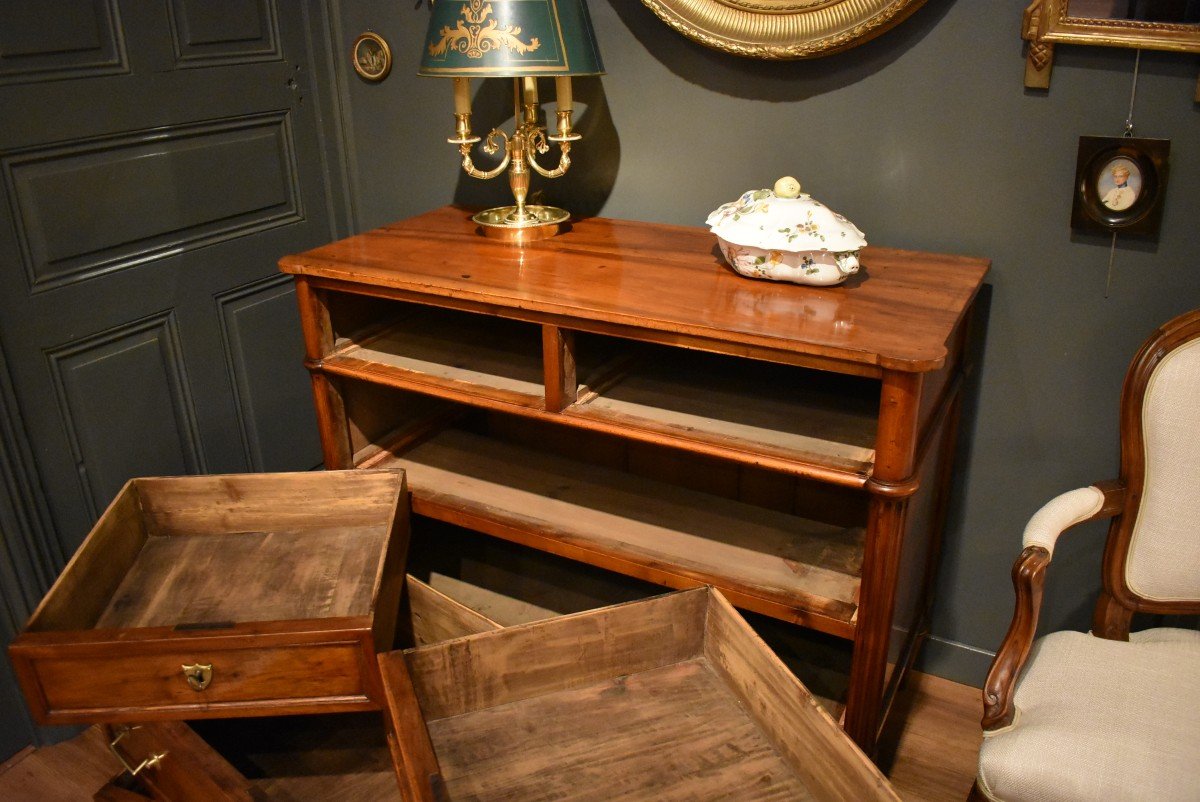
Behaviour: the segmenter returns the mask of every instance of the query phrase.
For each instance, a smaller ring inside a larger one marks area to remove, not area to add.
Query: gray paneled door
[[[4,595],[15,616],[77,544],[125,480],[136,475],[311,469],[320,458],[292,288],[274,269],[277,257],[330,240],[337,233],[315,102],[306,8],[319,4],[265,0],[3,0],[0,4],[0,349],[0,422],[16,439],[0,450],[0,469],[10,474],[5,526],[33,531],[4,531],[0,556],[28,587]],[[35,505],[23,518],[10,510]]]

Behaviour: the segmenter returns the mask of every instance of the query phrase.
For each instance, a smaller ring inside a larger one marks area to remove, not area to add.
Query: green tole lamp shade
[[[585,0],[438,0],[434,5],[418,74],[425,76],[456,77],[504,77],[590,75],[604,73]]]

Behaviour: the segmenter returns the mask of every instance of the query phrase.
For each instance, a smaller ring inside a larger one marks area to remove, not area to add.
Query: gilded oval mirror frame
[[[741,56],[764,59],[800,59],[828,55],[860,44],[882,33],[903,20],[923,4],[926,0],[641,0],[644,4],[672,28],[701,44]]]

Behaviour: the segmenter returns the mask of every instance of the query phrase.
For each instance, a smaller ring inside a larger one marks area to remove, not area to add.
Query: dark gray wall
[[[1138,344],[1157,325],[1200,302],[1196,187],[1200,182],[1200,110],[1192,101],[1197,78],[1196,56],[1144,52],[1137,94],[1136,134],[1172,139],[1170,178],[1161,235],[1155,242],[1118,241],[1112,292],[1104,297],[1110,238],[1072,233],[1068,225],[1078,135],[1119,135],[1128,108],[1135,53],[1120,49],[1060,48],[1049,93],[1024,90],[1020,19],[1025,0],[931,0],[910,19],[873,42],[830,58],[794,63],[753,62],[709,50],[673,33],[636,0],[594,0],[590,8],[608,75],[577,81],[576,96],[588,105],[572,174],[545,186],[547,199],[588,214],[696,225],[718,204],[785,174],[795,175],[816,197],[855,221],[875,244],[991,257],[986,347],[967,417],[926,669],[978,683],[1009,621],[1013,602],[1008,573],[1026,520],[1045,500],[1062,491],[1116,475],[1116,404],[1123,373]],[[451,201],[504,202],[507,190],[500,180],[484,185],[462,176],[450,145],[452,96],[448,82],[414,77],[427,11],[410,3],[341,0],[334,14],[342,53],[358,33],[372,27],[390,40],[397,59],[391,76],[380,85],[364,84],[340,66],[357,228],[379,225]],[[1097,584],[1104,527],[1091,524],[1063,540],[1051,573],[1042,627],[1086,627]],[[485,84],[476,100],[476,129],[500,123],[509,102],[499,81]]]

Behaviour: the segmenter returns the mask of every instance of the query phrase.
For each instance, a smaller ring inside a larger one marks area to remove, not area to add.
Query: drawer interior
[[[401,499],[402,477],[394,471],[370,471],[151,478],[130,481],[93,529],[31,619],[26,631],[84,630],[98,628],[168,627],[194,629],[230,626],[234,623],[366,616],[371,613],[382,580],[383,564]]]
[[[411,688],[389,696],[389,715],[401,722],[417,704],[426,723],[447,799],[478,799],[504,787],[515,798],[530,798],[549,788],[550,796],[600,800],[640,792],[658,798],[830,799],[836,787],[858,799],[888,798],[881,775],[850,744],[844,734],[719,594],[696,589],[492,632],[385,656],[382,661],[385,685]],[[401,734],[398,739],[401,758],[427,770],[421,744]]]

